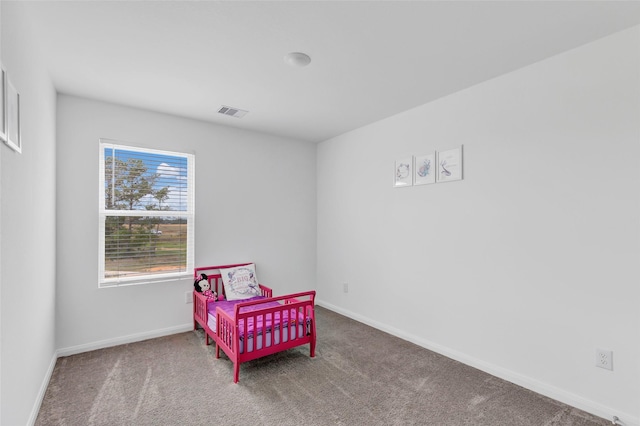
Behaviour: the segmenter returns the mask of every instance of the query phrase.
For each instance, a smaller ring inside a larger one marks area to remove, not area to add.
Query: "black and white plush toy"
[[[211,291],[211,287],[207,275],[202,273],[197,276],[194,282],[194,287],[197,292],[203,293],[204,297],[205,295],[209,301],[217,301],[217,294]]]

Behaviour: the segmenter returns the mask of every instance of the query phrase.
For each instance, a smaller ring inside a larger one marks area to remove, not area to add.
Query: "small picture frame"
[[[21,132],[20,101],[20,95],[9,79],[7,77],[7,103],[6,101],[7,109],[7,133],[6,144],[17,152],[22,153]]]
[[[463,179],[463,168],[462,145],[461,147],[439,152],[437,154],[437,162],[438,166],[437,171],[437,182],[443,182],[454,181]]]
[[[7,76],[6,72],[4,68],[0,66],[0,138],[3,142],[7,141],[8,114],[7,107],[7,101],[8,97],[7,92],[7,84],[8,86]]]
[[[422,185],[435,183],[436,168],[435,153],[430,154],[417,156],[416,155],[414,165],[414,185]]]
[[[394,174],[394,187],[404,187],[413,185],[413,173],[412,169],[413,163],[413,157],[406,157],[395,161]]]

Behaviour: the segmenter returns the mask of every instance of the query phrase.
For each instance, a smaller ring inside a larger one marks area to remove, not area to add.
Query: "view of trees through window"
[[[187,171],[188,163],[186,157],[147,150],[129,150],[111,146],[104,146],[104,173],[103,177],[104,191],[104,279],[117,278],[173,272],[186,272],[187,266],[189,205]]]

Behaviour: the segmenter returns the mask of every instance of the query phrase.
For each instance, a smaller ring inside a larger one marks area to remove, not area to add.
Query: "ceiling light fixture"
[[[307,54],[300,52],[291,52],[284,56],[284,60],[288,65],[296,67],[305,67],[311,62],[311,58]]]

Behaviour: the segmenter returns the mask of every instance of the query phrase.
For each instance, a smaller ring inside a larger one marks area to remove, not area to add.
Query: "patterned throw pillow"
[[[234,267],[232,268],[220,269],[225,290],[226,298],[228,300],[239,300],[246,299],[261,295],[258,281],[256,276],[254,263],[249,265]]]

